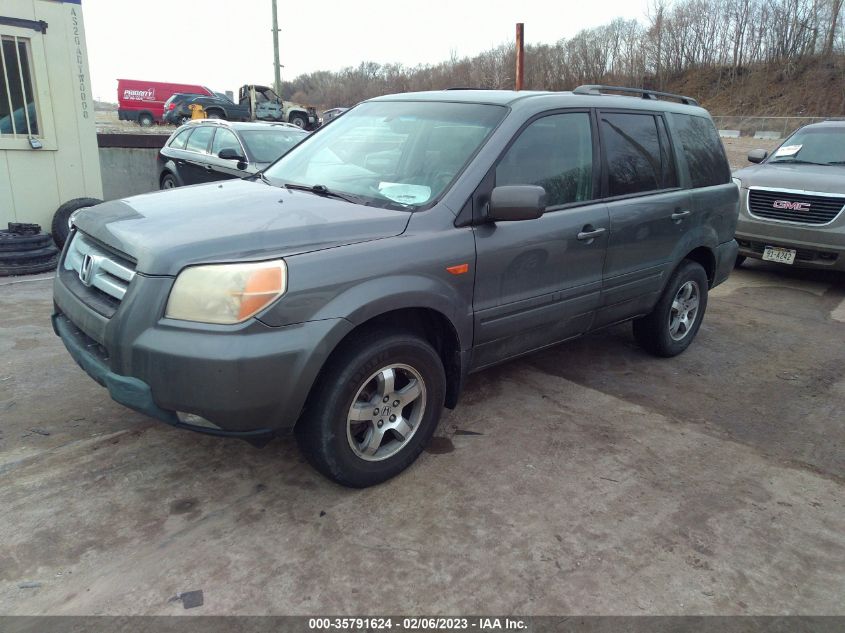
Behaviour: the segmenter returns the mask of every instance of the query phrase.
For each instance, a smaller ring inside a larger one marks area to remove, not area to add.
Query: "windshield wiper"
[[[311,186],[303,185],[292,183],[288,183],[283,186],[289,190],[307,191],[325,197],[332,197],[356,204],[362,204],[362,199],[351,195],[337,192],[330,190],[325,186],[320,184],[316,184]]]
[[[779,159],[771,161],[771,163],[782,163],[797,164],[820,165],[829,165],[833,163],[822,163],[811,161],[804,160],[800,159]]]

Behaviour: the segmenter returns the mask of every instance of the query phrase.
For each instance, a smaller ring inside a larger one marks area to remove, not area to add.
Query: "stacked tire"
[[[56,247],[50,234],[42,232],[40,225],[34,224],[9,223],[7,230],[0,230],[0,276],[13,276],[40,273],[55,270],[57,266],[59,251]]]

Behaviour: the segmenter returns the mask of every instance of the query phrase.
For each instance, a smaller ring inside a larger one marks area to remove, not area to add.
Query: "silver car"
[[[845,271],[845,132],[845,121],[827,121],[800,128],[769,156],[765,150],[753,150],[748,156],[749,161],[756,164],[734,173],[734,182],[740,187],[740,210],[736,234],[739,247],[738,265],[747,257],[802,267]]]

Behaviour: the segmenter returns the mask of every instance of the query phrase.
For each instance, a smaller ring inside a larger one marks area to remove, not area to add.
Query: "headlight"
[[[741,179],[733,177],[732,180],[735,185],[739,188],[741,189],[742,187],[742,183]]]
[[[283,260],[256,263],[203,265],[188,267],[179,274],[170,293],[165,313],[168,318],[206,323],[231,324],[242,322],[259,312],[284,294],[286,290],[287,280],[286,264]]]

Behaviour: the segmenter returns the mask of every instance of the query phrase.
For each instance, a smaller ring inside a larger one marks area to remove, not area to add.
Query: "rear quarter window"
[[[187,141],[188,136],[192,129],[188,128],[180,132],[172,139],[168,145],[170,148],[177,149],[184,149]]]
[[[708,118],[676,113],[672,115],[677,139],[680,143],[688,165],[692,186],[696,188],[729,183],[731,176],[730,169],[720,140],[714,125]]]

